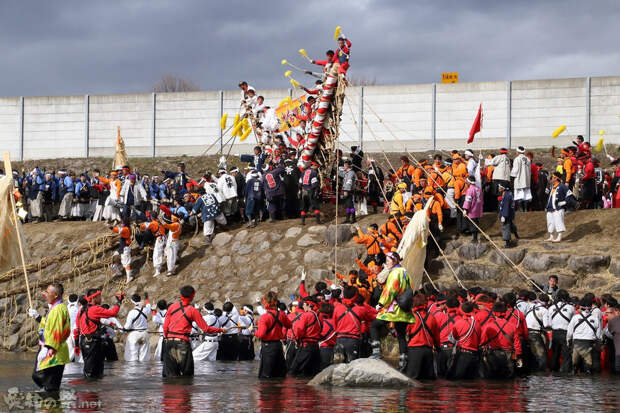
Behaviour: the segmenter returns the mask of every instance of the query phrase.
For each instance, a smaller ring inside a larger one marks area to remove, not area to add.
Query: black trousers
[[[360,340],[358,339],[347,337],[337,337],[335,352],[344,355],[344,362],[348,363],[359,358],[360,354]]]
[[[289,373],[295,376],[306,376],[311,377],[319,373],[320,370],[321,360],[319,347],[317,343],[311,344],[304,344],[299,347]]]
[[[572,360],[572,352],[566,341],[566,330],[561,330],[557,329],[552,331],[552,338],[551,349],[552,353],[551,360],[551,371],[559,371],[565,373],[571,372]],[[561,365],[560,362],[560,356],[561,358]]]
[[[407,365],[405,372],[407,376],[413,379],[435,379],[436,377],[434,363],[434,356],[432,348],[427,346],[420,346],[416,347],[408,347]]]
[[[379,320],[381,319],[375,319],[371,324],[370,329],[371,341],[378,341],[388,333],[387,328],[389,321]],[[407,354],[407,349],[406,330],[409,323],[403,322],[394,322],[394,327],[397,333],[397,338],[399,346],[399,354]]]
[[[310,212],[319,211],[318,199],[314,192],[307,191],[302,189],[302,211],[306,213]]]
[[[162,373],[162,377],[194,376],[194,363],[190,341],[178,340],[168,340],[164,339],[162,347],[163,368]]]
[[[372,353],[372,348],[370,345],[369,338],[369,333],[362,333],[360,339],[360,345],[359,358],[368,358]]]
[[[477,378],[479,369],[479,354],[468,351],[462,351],[457,349],[450,367],[449,368],[447,374],[447,378],[453,380],[473,379]]]
[[[281,341],[270,341],[268,342],[262,342],[258,377],[261,378],[268,378],[285,377],[287,372],[287,368]]]
[[[118,359],[117,351],[113,339],[109,337],[102,340],[102,347],[105,361],[117,361]]]
[[[296,356],[297,350],[297,345],[294,341],[290,340],[289,339],[286,343],[286,349],[285,358],[287,370],[290,370],[293,364],[293,362]]]
[[[65,365],[57,365],[59,366],[50,367],[42,370],[36,371],[36,366],[32,376],[32,378],[36,385],[42,388],[47,392],[54,392],[59,390],[62,379],[63,374]]]
[[[299,202],[297,194],[297,190],[293,192],[286,192],[285,207],[287,218],[291,219],[299,217]]]
[[[239,338],[238,355],[238,360],[243,361],[254,360],[255,356],[254,345],[253,340],[253,336],[243,335],[239,335],[238,338]]]
[[[238,360],[239,356],[239,339],[238,334],[222,334],[220,338],[220,342],[218,347],[217,356],[217,360],[226,361],[234,361]]]
[[[79,344],[84,363],[83,368],[83,372],[86,377],[93,378],[98,378],[103,376],[104,370],[104,361],[105,355],[103,350],[102,339],[83,336],[80,336],[79,340]]]
[[[483,356],[483,370],[485,378],[507,379],[514,378],[515,366],[510,352],[497,349],[495,350],[491,350]]]
[[[322,370],[326,368],[332,364],[333,363],[334,353],[334,347],[320,347],[320,360],[321,358],[320,370]]]
[[[437,357],[437,375],[440,377],[445,377],[447,373],[448,368],[448,364],[452,356],[453,347],[446,347],[442,346],[438,352]]]

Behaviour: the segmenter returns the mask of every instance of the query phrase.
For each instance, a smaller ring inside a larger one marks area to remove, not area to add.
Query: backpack
[[[397,301],[398,306],[405,312],[408,313],[412,310],[413,306],[413,300],[414,292],[410,285],[409,281],[408,281],[406,289],[398,296]],[[406,277],[406,271],[405,274],[405,279],[409,280],[410,277]]]

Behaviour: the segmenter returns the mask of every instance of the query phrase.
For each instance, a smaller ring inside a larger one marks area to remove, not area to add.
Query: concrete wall
[[[463,148],[479,105],[483,106],[483,131],[469,147],[476,149],[509,146],[543,147],[569,145],[577,134],[590,135],[593,145],[599,140],[598,130],[606,130],[606,143],[620,143],[620,76],[610,77],[494,82],[352,87],[347,89],[340,126],[339,146],[345,148],[362,143],[366,151],[395,151]],[[176,93],[8,98],[0,98],[0,147],[10,151],[14,159],[40,159],[56,157],[113,156],[116,127],[120,126],[130,156],[198,155],[207,152],[241,153],[250,150],[255,141],[252,134],[242,145],[226,136],[220,141],[220,118],[223,112],[229,114],[229,126],[239,109],[240,90]],[[287,96],[299,97],[300,90],[283,89],[259,90],[269,105],[275,106]],[[555,140],[551,138],[552,131],[562,124],[567,124],[567,131]]]

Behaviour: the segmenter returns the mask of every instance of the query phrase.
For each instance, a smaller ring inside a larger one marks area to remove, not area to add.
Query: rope
[[[434,236],[431,231],[429,231],[429,235],[430,235],[441,254],[451,271],[453,275],[460,287],[466,290],[468,290],[467,289],[461,281],[457,275],[456,272],[452,266],[443,250]]]
[[[435,290],[438,291],[440,291],[439,290],[431,278],[429,274],[426,269],[423,269],[424,275],[426,275],[426,276]]]
[[[503,257],[524,279],[541,292],[546,293],[543,289],[522,271],[497,245],[470,217],[468,217],[464,210],[459,205],[455,203],[456,208],[466,217]],[[427,170],[418,162],[414,155],[409,152],[405,146],[405,150],[413,160],[417,167],[421,169],[427,177],[434,182],[439,190],[447,197],[447,192],[440,186],[437,183],[431,176]],[[401,142],[399,138],[382,122],[388,131],[397,141]],[[369,107],[371,110],[380,121],[382,120],[370,106]]]

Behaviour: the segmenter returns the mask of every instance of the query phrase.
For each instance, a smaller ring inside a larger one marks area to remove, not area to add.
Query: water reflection
[[[255,362],[227,363],[196,362],[194,378],[162,379],[160,362],[138,363],[114,362],[106,365],[105,378],[97,381],[85,380],[81,375],[81,364],[71,364],[66,367],[62,388],[74,392],[76,407],[64,411],[97,412],[119,411],[146,412],[156,411],[171,412],[269,412],[292,411],[299,413],[323,411],[340,412],[418,412],[422,411],[457,412],[509,412],[534,411],[589,412],[593,411],[614,412],[620,410],[619,391],[620,378],[609,376],[580,377],[564,376],[535,376],[509,381],[478,381],[454,383],[442,380],[424,383],[422,388],[397,390],[393,389],[331,388],[306,386],[306,381],[290,377],[283,380],[257,380],[257,366]],[[23,392],[36,390],[30,379],[33,358],[20,355],[0,355],[0,411],[7,411],[2,399],[9,387],[17,387]]]

